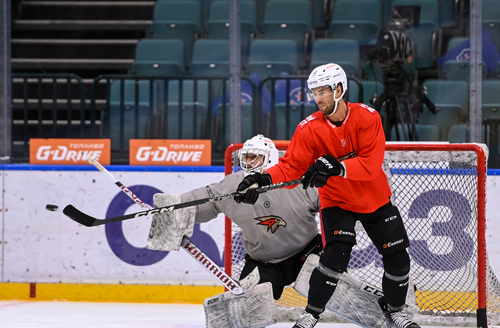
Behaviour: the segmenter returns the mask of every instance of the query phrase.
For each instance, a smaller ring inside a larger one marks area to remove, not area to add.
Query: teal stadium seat
[[[469,125],[466,123],[463,123],[459,124],[454,124],[450,126],[447,137],[447,141],[451,143],[464,143],[469,142]]]
[[[310,0],[297,0],[293,1],[281,0],[273,0],[266,3],[264,19],[261,24],[260,29],[265,39],[290,39],[296,41],[298,48],[298,66],[303,67],[306,63],[306,53],[308,49],[312,34],[312,6]]]
[[[246,74],[249,75],[256,73],[262,78],[269,76],[279,76],[281,72],[287,73],[291,75],[296,75],[298,71],[297,50],[297,43],[293,40],[279,40],[257,39],[252,41],[250,47],[249,60],[246,66]]]
[[[444,63],[442,69],[444,79],[455,80],[469,80],[470,72],[470,62],[468,61],[449,60]],[[447,52],[455,48],[460,45],[464,42],[468,40],[468,37],[455,37],[450,39],[447,48]],[[483,79],[487,74],[487,65],[483,61],[482,67],[483,73]]]
[[[210,13],[205,27],[209,39],[229,39],[229,1],[225,0],[215,0],[210,5]],[[257,33],[257,10],[255,1],[243,0],[240,3],[240,25],[242,54],[242,63],[245,64],[248,59],[249,46],[251,41]]]
[[[435,105],[438,112],[435,116],[424,104],[423,112],[419,116],[418,124],[437,124],[441,129],[441,134],[440,139],[445,142],[448,135],[448,131],[451,125],[460,123],[464,123],[468,121],[469,113],[469,88],[467,82],[461,80],[457,81],[441,80],[426,80],[423,84],[427,91],[427,96]]]
[[[438,125],[432,124],[416,124],[415,127],[418,135],[419,141],[440,141],[440,129]],[[397,124],[400,140],[404,142],[404,137],[403,130],[401,124]],[[397,138],[395,126],[393,126],[391,130],[391,141],[397,141]],[[406,127],[408,132],[409,134],[408,127]]]
[[[435,64],[437,53],[437,42],[436,42],[439,30],[439,4],[437,0],[393,0],[393,7],[411,5],[419,5],[421,8],[419,26],[410,28],[406,34],[412,39],[416,47],[416,51],[414,50],[416,64],[415,69],[430,68]]]
[[[361,97],[360,88],[362,88],[361,83],[361,81],[353,79],[348,79],[348,88],[346,96],[347,101],[353,103],[360,103],[361,101]]]
[[[470,73],[470,61],[465,61],[449,60],[444,62],[442,70],[443,70],[443,74],[445,79],[450,80],[464,80],[469,81]],[[485,62],[482,62],[482,77],[485,78],[487,74],[487,66]]]
[[[208,131],[210,124],[207,120],[209,98],[208,89],[208,81],[204,80],[198,80],[183,79],[179,80],[171,80],[163,84],[160,88],[160,115],[158,119],[159,126],[159,134],[161,138],[172,139],[204,139],[209,138]]]
[[[185,45],[185,62],[188,63],[191,59],[193,43],[196,37],[201,31],[201,6],[199,1],[195,0],[158,0],[155,5],[153,19],[150,27],[150,31],[153,38],[158,39],[182,39]]]
[[[165,76],[174,76],[184,74],[184,44],[181,40],[171,39],[173,40],[153,39],[141,39],[136,46],[136,51],[134,63],[132,65],[132,73],[138,75]]]
[[[316,67],[323,64],[332,63],[339,64],[344,70],[348,77],[353,76],[359,78],[360,72],[360,55],[358,42],[354,40],[334,39],[317,39],[314,43],[312,48],[310,70],[311,71]]]
[[[500,80],[484,80],[482,83],[482,107],[483,109],[482,114],[483,120],[488,119],[496,119],[500,120]]]
[[[376,39],[382,26],[382,6],[379,0],[337,0],[334,5],[332,19],[329,25],[329,32],[332,38],[337,39],[352,39],[358,41],[360,46],[369,44],[372,40]]]
[[[137,139],[152,138],[155,134],[155,128],[154,123],[157,113],[156,99],[157,86],[149,80],[116,80],[111,83],[109,91],[107,116],[108,120],[107,125],[109,129],[106,134],[111,138],[111,151],[129,151],[129,139]]]
[[[451,28],[456,27],[457,23],[457,17],[459,10],[459,1],[453,0],[438,0],[439,4],[440,20],[440,28]]]
[[[222,40],[200,39],[195,41],[193,51],[193,57],[190,65],[189,66],[190,73],[194,76],[199,77],[218,77],[229,78],[229,40]]]
[[[500,6],[498,0],[482,0],[482,24],[483,30],[488,30],[489,33],[498,51],[500,52]]]
[[[450,39],[447,46],[447,52],[455,48],[463,43],[469,39],[468,37],[454,37]]]

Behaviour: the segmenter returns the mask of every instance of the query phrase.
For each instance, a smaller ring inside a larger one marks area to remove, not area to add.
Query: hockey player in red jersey
[[[236,190],[242,194],[234,197],[237,202],[254,203],[258,197],[254,187],[302,178],[303,188],[318,187],[320,196],[322,233],[325,249],[318,266],[313,272],[309,282],[308,305],[293,328],[311,328],[315,326],[328,301],[334,292],[341,274],[347,270],[352,248],[356,243],[355,222],[360,222],[382,256],[384,267],[382,282],[384,297],[380,302],[388,328],[420,328],[418,324],[412,322],[405,311],[405,300],[409,283],[410,259],[406,249],[410,244],[399,210],[390,201],[391,191],[382,168],[385,149],[385,138],[380,116],[376,110],[363,104],[346,102],[343,98],[347,89],[347,78],[342,68],[336,64],[325,64],[314,69],[308,79],[308,98],[316,100],[319,110],[305,119],[298,125],[285,156],[274,166],[262,174],[258,173],[246,176]]]

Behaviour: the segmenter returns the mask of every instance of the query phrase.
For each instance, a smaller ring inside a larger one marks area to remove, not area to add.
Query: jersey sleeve
[[[237,187],[237,182],[243,180],[243,175],[237,174],[232,174],[227,176],[222,180],[220,182],[211,184],[204,187],[198,188],[182,194],[180,195],[183,202],[185,202],[203,198],[207,198],[217,196],[234,192]],[[196,206],[196,210],[195,223],[204,223],[216,218],[221,213],[225,212],[224,206],[227,202],[221,201],[219,202],[211,202],[199,205]]]
[[[299,125],[295,131],[290,144],[284,156],[280,159],[278,164],[265,171],[271,175],[273,183],[276,183],[293,180],[301,178],[306,172],[308,168],[314,161],[310,160],[317,158],[314,146],[314,142],[307,137],[309,133],[309,127],[302,127]]]
[[[348,159],[343,162],[346,168],[346,178],[352,180],[373,180],[380,174],[385,152],[385,136],[381,120],[379,115],[373,115],[369,114],[361,118],[357,133],[359,150],[356,157]]]

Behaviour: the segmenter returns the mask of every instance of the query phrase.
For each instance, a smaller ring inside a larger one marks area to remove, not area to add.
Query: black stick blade
[[[64,214],[76,222],[88,227],[104,224],[105,220],[99,220],[92,217],[80,211],[72,205],[70,204],[65,207],[63,211]],[[102,221],[104,222],[99,222]]]

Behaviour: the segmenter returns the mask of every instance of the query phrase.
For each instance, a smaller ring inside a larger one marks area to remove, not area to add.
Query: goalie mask
[[[256,172],[263,173],[264,171],[278,163],[279,153],[273,141],[259,134],[245,142],[238,154],[241,168],[245,171],[245,176],[252,172]]]
[[[309,76],[307,82],[308,85],[307,96],[310,101],[315,99],[315,94],[313,90],[320,87],[329,86],[334,93],[333,95],[335,103],[335,106],[333,110],[329,115],[333,115],[336,111],[338,106],[338,101],[343,98],[344,95],[347,90],[347,78],[345,73],[343,69],[338,65],[333,63],[323,65],[319,66],[314,69]],[[340,83],[342,87],[342,93],[339,98],[335,98],[336,90]]]

